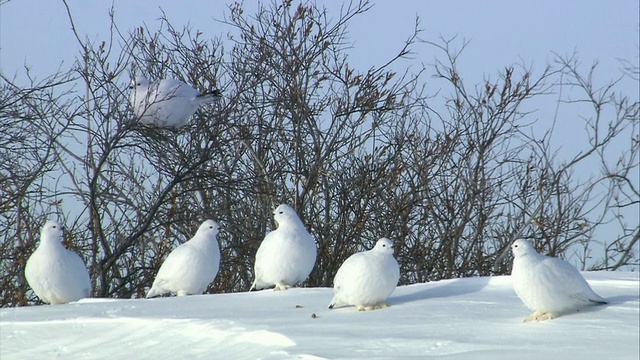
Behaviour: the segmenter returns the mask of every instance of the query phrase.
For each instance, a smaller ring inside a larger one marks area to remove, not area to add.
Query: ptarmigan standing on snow
[[[214,280],[219,270],[220,258],[220,252],[217,237],[219,230],[218,224],[212,220],[206,220],[200,226],[193,238],[182,244],[172,251],[161,266],[151,288],[146,297],[149,298],[168,293],[175,293],[179,296],[198,294],[202,294],[210,283]]]
[[[315,242],[294,210],[287,205],[283,204],[278,206],[274,212],[274,217],[279,227],[266,235],[257,252],[254,266],[255,278],[250,290],[258,290],[275,285],[275,290],[286,290],[288,287],[304,281],[309,275],[315,264],[317,251]]]
[[[392,241],[386,238],[379,239],[373,249],[351,255],[340,267],[334,278],[334,289],[335,295],[329,306],[330,309],[346,305],[355,305],[358,311],[378,309],[388,306],[385,301],[395,289],[399,280],[399,266],[393,255],[394,249]]]
[[[528,241],[520,239],[514,242],[511,247],[514,257],[512,272],[511,276],[514,289],[525,305],[535,312],[525,318],[524,322],[550,320],[562,314],[577,310],[584,306],[602,304],[606,304],[605,300],[594,292],[579,272],[570,264],[562,259],[550,257],[538,253]]]
[[[51,304],[63,304],[89,297],[91,290],[90,278],[86,267],[82,259],[74,252],[67,250],[61,242],[63,235],[63,228],[56,221],[47,221],[41,231],[40,244],[27,261],[25,271],[26,280],[35,293],[43,302]]]
[[[157,82],[151,82],[147,79],[141,76],[137,76],[132,82],[130,87],[133,91],[131,92],[130,99],[135,114],[139,120],[144,124],[161,127],[180,128],[187,124],[188,120],[193,115],[200,105],[217,101],[221,97],[221,92],[217,89],[210,93],[203,94],[191,86],[183,82],[172,79],[163,79]]]

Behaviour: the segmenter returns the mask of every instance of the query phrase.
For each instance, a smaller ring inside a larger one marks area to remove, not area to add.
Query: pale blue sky
[[[459,68],[469,89],[488,76],[495,79],[498,72],[510,65],[523,62],[539,74],[548,62],[553,59],[553,51],[565,56],[576,52],[583,63],[584,74],[595,60],[601,63],[595,79],[601,83],[620,77],[621,59],[638,65],[640,10],[639,0],[593,1],[589,0],[497,1],[408,1],[386,0],[374,2],[374,6],[369,12],[354,19],[349,28],[350,38],[354,45],[350,52],[351,67],[363,70],[383,64],[399,50],[413,29],[415,16],[419,15],[424,32],[421,36],[424,40],[437,41],[438,37],[450,38],[457,35],[460,43],[462,39],[472,40],[460,59]],[[16,74],[18,85],[24,81],[22,65],[28,65],[39,80],[57,71],[63,61],[62,69],[68,69],[79,52],[79,47],[71,31],[63,1],[45,0],[0,0],[0,68],[0,72],[11,78]],[[127,32],[144,23],[152,29],[159,27],[160,7],[164,10],[172,25],[179,29],[188,24],[194,29],[200,30],[204,36],[215,37],[228,32],[229,28],[213,19],[221,19],[227,7],[223,1],[144,1],[114,0],[116,22],[121,31]],[[108,39],[110,1],[69,0],[78,32],[97,42]],[[568,159],[581,151],[574,144],[585,146],[587,139],[580,111],[566,106],[560,112],[553,143]],[[533,116],[541,120],[531,130],[542,133],[547,130],[555,113],[558,96],[551,95],[532,105],[539,110]],[[439,53],[432,47],[423,44],[415,46],[413,59],[401,61],[398,67],[419,67],[423,64],[431,64]],[[636,101],[639,96],[638,82],[625,77],[616,88]],[[341,1],[317,1],[329,8],[331,18],[338,19]],[[579,169],[585,178],[598,169],[598,163],[584,165]],[[258,6],[248,0],[247,11],[252,13]],[[631,209],[631,219],[638,217],[638,209]],[[129,79],[120,79],[125,85]]]
[[[401,48],[404,40],[411,34],[416,14],[421,18],[421,25],[425,30],[421,38],[436,42],[439,36],[450,38],[457,35],[461,45],[462,39],[472,40],[460,58],[459,67],[468,89],[488,76],[493,77],[506,66],[522,62],[538,73],[553,59],[553,52],[568,56],[576,51],[583,64],[584,73],[595,60],[601,63],[595,79],[602,82],[619,77],[620,58],[638,64],[639,38],[639,4],[637,0],[597,1],[571,0],[555,1],[396,1],[376,1],[368,13],[355,18],[349,29],[354,48],[350,52],[351,66],[363,70],[383,64]],[[41,78],[56,71],[62,61],[69,67],[80,50],[71,32],[63,1],[43,0],[11,0],[0,7],[0,71],[10,77],[25,64],[30,65],[34,76]],[[144,23],[152,29],[159,26],[160,7],[164,10],[173,26],[178,29],[187,25],[203,32],[205,36],[217,36],[231,30],[226,26],[213,20],[222,18],[228,6],[222,1],[132,1],[114,0],[117,25],[124,33]],[[109,26],[108,10],[112,2],[69,0],[75,23],[80,33],[97,42],[107,39]],[[400,62],[398,72],[409,66],[415,67],[433,63],[435,56],[443,56],[432,47],[423,44],[414,46],[415,58]],[[535,105],[539,110],[536,116],[546,120],[554,116],[556,98],[549,98],[550,104]],[[636,100],[640,96],[637,82],[626,79],[617,88]],[[571,120],[566,116],[557,125],[560,139],[564,131],[572,132],[579,119]],[[331,18],[338,18],[342,1],[318,1],[329,8]],[[435,93],[440,85],[431,80],[428,90]],[[249,0],[248,12],[256,11],[257,5]],[[546,130],[543,124],[537,129]]]
[[[402,46],[404,41],[412,32],[416,14],[421,18],[422,38],[429,41],[437,41],[439,36],[449,38],[458,35],[458,46],[464,39],[471,40],[458,64],[468,90],[488,76],[494,79],[506,66],[523,62],[538,74],[553,57],[553,52],[568,56],[576,51],[583,64],[583,74],[595,60],[600,63],[595,79],[601,83],[620,77],[621,58],[637,65],[639,60],[640,6],[638,0],[594,1],[587,0],[499,1],[407,1],[379,0],[370,11],[354,19],[349,28],[349,34],[354,46],[350,51],[351,67],[363,70],[386,63]],[[63,61],[62,69],[68,69],[79,54],[79,47],[72,33],[64,5],[61,0],[0,0],[0,61],[0,72],[11,79],[16,73],[18,85],[24,82],[23,65],[29,65],[33,76],[40,79],[56,72]],[[179,29],[187,25],[202,32],[206,36],[215,37],[230,31],[229,27],[213,20],[222,18],[228,7],[223,1],[142,1],[114,0],[115,19],[120,30],[126,33],[143,23],[152,29],[159,27],[162,7],[174,27]],[[110,1],[68,0],[79,33],[98,43],[108,39]],[[564,107],[559,114],[555,138],[557,147],[570,147],[572,142],[585,142],[587,137],[576,138],[576,127],[583,128],[583,122],[577,109]],[[541,133],[547,130],[555,113],[557,96],[551,95],[531,105],[538,111],[533,115],[542,121],[532,130]],[[397,70],[401,72],[407,67],[419,68],[423,64],[433,64],[435,56],[442,57],[431,45],[415,45],[413,58],[399,62]],[[627,78],[617,84],[617,89],[634,99],[639,98],[638,82]],[[318,1],[319,6],[328,6],[330,18],[338,18],[342,1]],[[426,76],[429,92],[435,93],[441,85]],[[247,12],[251,13],[257,9],[256,2],[248,1]],[[568,158],[580,150],[567,151]],[[119,79],[126,85],[130,79]],[[567,134],[573,140],[567,144]]]
[[[639,60],[640,6],[638,0],[594,1],[585,0],[501,1],[409,1],[379,0],[370,11],[354,19],[349,28],[349,34],[354,46],[350,51],[351,67],[363,70],[386,63],[402,46],[404,41],[412,32],[416,14],[421,18],[422,38],[429,41],[458,36],[458,46],[463,39],[472,40],[461,57],[458,65],[468,90],[488,76],[495,79],[498,72],[510,65],[523,62],[538,74],[553,57],[553,52],[568,56],[576,51],[583,64],[582,70],[585,74],[595,60],[600,63],[595,79],[602,84],[620,76],[621,59],[637,64]],[[34,77],[41,79],[55,72],[64,61],[63,69],[68,69],[79,54],[79,47],[71,31],[65,8],[61,0],[0,0],[0,68],[0,72],[11,78],[18,73],[17,84],[24,82],[23,65],[29,66]],[[179,29],[187,25],[202,32],[206,36],[215,37],[230,31],[229,27],[214,20],[223,18],[228,6],[223,1],[142,1],[114,0],[115,18],[119,28],[125,33],[144,23],[151,29],[158,28],[161,7],[174,27]],[[68,0],[79,33],[98,43],[108,39],[110,1]],[[583,128],[583,121],[576,109],[566,107],[560,110],[556,131],[557,147],[572,145],[564,144],[568,134],[576,143],[576,127]],[[398,62],[400,73],[407,67],[419,68],[423,64],[432,64],[436,56],[443,57],[433,46],[419,44],[414,47],[414,58]],[[557,96],[551,95],[530,106],[538,109],[534,116],[542,121],[533,130],[545,132],[555,114]],[[616,88],[633,99],[639,98],[638,82],[626,78]],[[328,6],[330,18],[338,18],[342,1],[318,1],[319,6]],[[441,85],[426,76],[429,92],[435,93]],[[251,13],[257,9],[256,2],[248,1],[247,12]],[[119,79],[126,85],[130,79]]]
[[[639,5],[637,0],[599,1],[410,1],[386,1],[375,1],[375,6],[366,14],[355,19],[350,28],[350,34],[355,46],[351,54],[354,65],[359,65],[365,68],[382,63],[400,47],[402,42],[411,32],[415,15],[420,16],[425,32],[422,36],[428,40],[436,40],[438,36],[466,38],[473,40],[462,58],[463,72],[479,79],[521,59],[541,68],[551,56],[551,50],[566,55],[576,50],[586,64],[598,59],[607,70],[616,71],[618,58],[638,62]],[[70,63],[78,52],[78,45],[73,37],[62,1],[46,0],[11,0],[0,6],[0,70],[11,77],[24,64],[30,65],[37,76],[44,76],[55,71],[61,62]],[[158,24],[159,8],[164,9],[175,28],[188,24],[212,37],[228,31],[223,24],[213,22],[212,18],[221,18],[226,6],[222,1],[130,1],[114,0],[117,24],[124,32],[145,23],[152,28]],[[79,32],[97,40],[105,40],[108,32],[108,10],[111,2],[68,0]],[[417,54],[413,62],[431,62],[434,56],[432,47],[422,46],[416,48]],[[325,1],[326,6],[338,17],[339,1]],[[257,5],[248,5],[249,10],[255,9]]]
[[[496,78],[496,74],[507,66],[523,62],[538,73],[553,59],[553,52],[570,56],[575,50],[583,63],[584,73],[595,60],[601,63],[595,79],[603,82],[619,77],[622,58],[638,65],[640,9],[638,0],[594,1],[575,0],[511,1],[402,1],[376,1],[369,12],[354,19],[349,28],[349,34],[354,46],[350,53],[352,67],[364,70],[383,64],[399,50],[412,31],[416,14],[421,18],[422,38],[429,41],[437,41],[439,37],[450,38],[457,35],[459,45],[463,39],[472,40],[459,60],[459,69],[468,88],[482,81],[484,77]],[[64,4],[59,0],[10,0],[0,7],[0,71],[10,78],[17,73],[18,85],[24,80],[22,66],[27,64],[38,79],[56,72],[63,60],[67,69],[79,52],[79,47],[71,31]],[[152,29],[159,27],[160,7],[164,10],[173,26],[179,29],[187,25],[203,32],[205,36],[215,37],[231,30],[226,26],[212,19],[222,19],[228,5],[221,1],[132,1],[114,0],[115,19],[121,31],[127,32],[144,23]],[[69,0],[77,30],[96,42],[108,39],[110,2],[78,0]],[[423,64],[432,64],[436,56],[443,56],[432,47],[423,44],[413,47],[416,53],[412,59],[398,63],[400,73],[407,67],[419,67]],[[640,96],[637,82],[625,78],[617,87],[635,100]],[[331,18],[338,18],[342,1],[317,1],[329,9]],[[538,106],[537,117],[547,119],[554,116],[555,106],[551,104]],[[573,131],[574,121],[558,122],[558,132]],[[430,81],[428,90],[434,94],[440,85]],[[257,3],[248,1],[247,12],[255,11]]]

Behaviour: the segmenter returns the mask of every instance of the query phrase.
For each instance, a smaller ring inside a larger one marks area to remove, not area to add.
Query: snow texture
[[[317,250],[314,239],[308,232],[294,210],[286,204],[278,205],[274,213],[274,218],[278,225],[277,229],[268,233],[258,249],[255,261],[255,279],[250,290],[258,290],[270,287],[275,285],[275,290],[285,290],[289,287],[306,280],[315,265]]]
[[[246,292],[152,299],[86,299],[68,305],[0,308],[0,359],[128,359],[137,358],[160,359],[399,359],[551,359],[633,359],[638,360],[640,331],[639,274],[628,272],[583,272],[595,290],[607,298],[609,305],[593,307],[548,322],[523,324],[521,314],[526,309],[513,290],[510,276],[455,279],[398,287],[388,299],[390,307],[376,311],[358,312],[352,307],[330,310],[325,307],[333,295],[332,288],[293,288],[287,291]]]
[[[179,296],[198,294],[202,294],[210,283],[214,280],[219,270],[220,258],[220,251],[217,236],[220,226],[213,220],[205,220],[200,226],[193,238],[182,244],[172,251],[161,266],[151,288],[147,294],[147,298],[169,293],[175,293]]]
[[[334,279],[334,289],[335,295],[329,306],[329,309],[346,305],[355,305],[358,310],[371,310],[386,307],[385,301],[395,289],[399,280],[399,265],[393,256],[394,249],[392,241],[387,238],[381,238],[376,244],[373,249],[351,255],[340,267]]]
[[[550,257],[538,253],[527,240],[515,240],[511,247],[514,257],[512,273],[514,289],[524,304],[535,312],[525,318],[525,322],[549,320],[566,313],[579,310],[585,306],[606,304],[605,299],[595,293],[579,272],[570,264],[562,259]]]
[[[40,244],[27,261],[25,269],[25,276],[28,283],[36,295],[44,302],[50,304],[64,304],[90,296],[91,290],[90,278],[86,267],[83,261],[75,252],[65,249],[62,243],[63,233],[62,227],[56,221],[47,221],[41,231]]]
[[[220,91],[216,90],[211,93],[203,94],[191,86],[183,82],[172,79],[163,79],[157,82],[151,82],[147,79],[141,76],[137,76],[132,82],[130,87],[133,91],[131,92],[130,99],[135,114],[141,123],[159,127],[180,128],[186,125],[191,117],[202,104],[212,103],[218,100],[221,95]]]

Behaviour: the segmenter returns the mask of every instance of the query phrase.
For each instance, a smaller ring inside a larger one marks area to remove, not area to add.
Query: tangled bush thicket
[[[459,53],[450,49],[451,41],[429,44],[442,55],[434,67],[396,73],[418,41],[419,27],[388,64],[363,71],[349,65],[347,28],[354,16],[367,16],[368,2],[353,4],[334,22],[325,10],[313,4],[294,6],[288,1],[263,6],[254,14],[247,14],[239,3],[231,6],[223,22],[229,29],[227,37],[208,39],[199,31],[175,29],[165,18],[157,33],[141,27],[124,36],[113,21],[112,40],[97,44],[79,41],[81,53],[73,68],[22,88],[4,76],[0,83],[0,249],[2,280],[1,306],[29,305],[37,301],[23,278],[25,261],[37,245],[39,229],[47,218],[62,219],[67,228],[66,245],[81,254],[90,269],[94,297],[142,297],[169,251],[190,237],[204,219],[211,218],[220,222],[221,271],[207,292],[245,291],[250,287],[255,251],[266,233],[275,226],[270,212],[278,203],[292,204],[318,243],[318,259],[307,286],[330,286],[338,267],[349,255],[369,247],[382,236],[395,240],[403,284],[459,277],[510,273],[510,262],[498,261],[515,236],[534,240],[538,249],[555,256],[567,256],[578,247],[585,262],[597,245],[591,241],[600,227],[618,225],[606,242],[604,255],[590,262],[595,269],[616,269],[626,265],[638,265],[638,220],[623,217],[625,207],[638,207],[638,102],[617,94],[614,86],[594,85],[591,72],[583,77],[574,58],[559,58],[540,73],[518,66],[507,67],[496,80],[488,80],[469,90],[456,66]],[[186,128],[177,132],[140,126],[130,112],[127,84],[135,72],[155,79],[169,77],[183,80],[203,91],[221,87],[225,97],[218,106],[202,106]],[[537,124],[528,112],[537,97],[556,91],[562,86],[581,91],[580,103],[560,103],[565,107],[590,105],[590,114],[582,120],[589,139],[574,158],[557,159],[550,136],[534,137],[531,130]],[[586,162],[600,164],[601,175],[579,183],[572,172]],[[428,80],[441,85],[443,97],[426,94],[424,85]],[[613,142],[624,145],[614,161],[607,157]]]

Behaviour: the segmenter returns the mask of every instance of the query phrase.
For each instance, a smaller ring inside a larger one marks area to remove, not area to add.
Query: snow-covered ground
[[[594,290],[611,303],[541,323],[521,323],[529,311],[516,296],[508,276],[459,279],[398,287],[389,300],[390,308],[360,313],[352,307],[327,310],[333,291],[328,288],[294,288],[287,291],[270,291],[134,300],[88,299],[74,304],[0,309],[0,359],[180,359],[184,358],[235,359],[403,358],[492,359],[638,359],[640,351],[640,285],[638,273],[612,272],[583,273]]]

